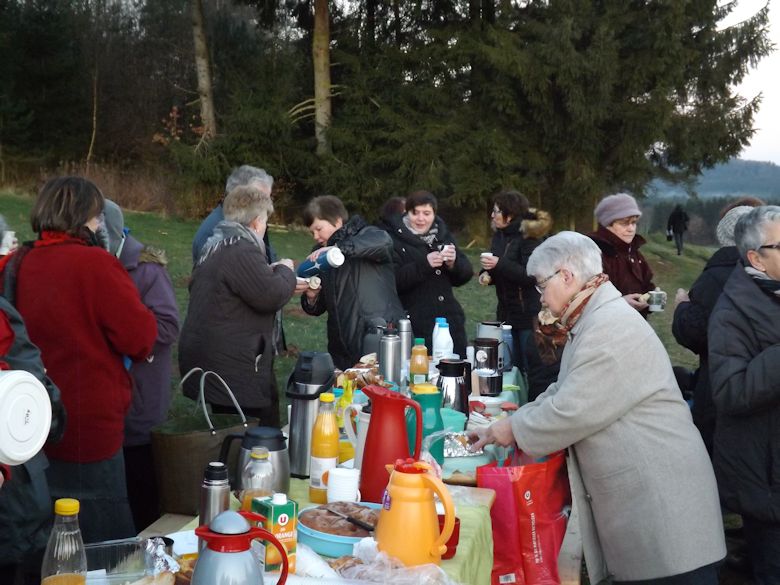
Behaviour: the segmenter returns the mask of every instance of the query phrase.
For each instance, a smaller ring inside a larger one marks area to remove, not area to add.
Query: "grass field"
[[[713,250],[695,246],[687,246],[683,256],[678,257],[672,243],[666,241],[662,234],[652,234],[643,251],[656,275],[655,283],[670,294],[666,312],[652,315],[650,321],[669,353],[673,364],[694,368],[698,361],[695,355],[676,344],[671,333],[674,294],[678,287],[689,288]],[[149,213],[125,212],[125,224],[140,242],[165,249],[169,259],[169,271],[176,289],[176,295],[183,322],[188,299],[187,285],[191,267],[191,241],[199,223],[194,221],[172,219]],[[292,355],[278,358],[275,367],[279,387],[283,389],[295,362],[295,350],[322,350],[326,349],[325,316],[316,318],[306,315],[301,311],[298,297],[294,297],[284,309],[284,318],[286,339]],[[480,287],[475,279],[458,289],[456,294],[464,308],[467,318],[467,332],[473,334],[478,321],[494,318],[496,302],[493,289]],[[33,238],[28,216],[33,200],[28,196],[0,191],[0,211],[21,241]],[[272,227],[270,233],[271,241],[281,257],[289,257],[298,262],[307,255],[313,243],[306,230]],[[177,391],[172,414],[192,407],[192,403]],[[474,266],[478,266],[478,257],[481,249],[465,250]],[[178,382],[178,369],[174,367],[175,379],[171,382],[174,389]]]

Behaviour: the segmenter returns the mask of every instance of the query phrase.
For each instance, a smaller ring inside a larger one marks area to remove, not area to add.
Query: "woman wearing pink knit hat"
[[[637,223],[642,214],[635,199],[630,195],[623,192],[604,197],[596,206],[594,213],[599,225],[598,229],[589,235],[602,251],[603,265],[604,271],[629,304],[646,316],[649,308],[647,303],[640,299],[641,295],[656,288],[652,281],[653,273],[649,265],[639,249],[645,242],[644,238],[636,233]]]

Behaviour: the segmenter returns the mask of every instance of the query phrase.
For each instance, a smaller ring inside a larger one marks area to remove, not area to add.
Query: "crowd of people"
[[[11,528],[0,533],[0,582],[34,582],[51,518],[51,500],[66,496],[81,499],[82,532],[87,543],[131,536],[155,520],[159,512],[152,474],[151,430],[166,419],[171,397],[173,347],[178,341],[178,363],[185,395],[195,400],[200,391],[199,377],[186,375],[197,368],[219,374],[205,379],[204,395],[213,412],[233,413],[237,407],[264,426],[280,427],[280,404],[273,359],[285,346],[282,310],[296,294],[306,315],[327,315],[328,350],[337,368],[349,368],[369,349],[374,331],[407,316],[430,350],[435,317],[448,319],[455,354],[465,357],[468,338],[465,313],[453,290],[474,279],[474,267],[441,217],[434,193],[422,190],[388,200],[376,225],[348,211],[340,199],[325,194],[309,201],[301,216],[314,241],[310,261],[337,247],[344,261],[339,268],[321,272],[319,283],[297,277],[292,259],[277,257],[266,229],[273,213],[273,176],[246,164],[229,174],[222,200],[201,225],[193,241],[188,310],[181,326],[165,253],[136,241],[124,224],[122,210],[86,178],[57,176],[40,189],[30,217],[37,238],[0,259],[0,368],[28,370],[45,385],[53,405],[53,425],[44,451],[23,465],[1,470],[0,520]],[[517,191],[504,190],[493,197],[490,252],[479,257],[478,282],[495,290],[497,320],[512,325],[513,361],[529,383],[529,402],[513,415],[473,434],[476,448],[491,442],[515,446],[536,457],[567,448],[571,491],[578,507],[590,582],[714,584],[725,552],[721,505],[741,515],[756,582],[780,583],[780,527],[774,501],[779,377],[772,370],[780,353],[780,208],[744,199],[724,210],[716,232],[721,246],[689,291],[677,291],[673,332],[679,343],[699,354],[691,406],[685,401],[667,353],[651,326],[647,293],[655,289],[652,270],[640,249],[646,242],[636,229],[642,213],[635,198],[625,192],[605,196],[594,209],[598,229],[587,235],[565,231],[551,236],[553,218]],[[688,218],[680,207],[668,221],[679,254]]]

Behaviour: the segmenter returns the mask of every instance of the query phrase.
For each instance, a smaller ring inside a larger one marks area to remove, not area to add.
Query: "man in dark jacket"
[[[319,196],[310,201],[304,210],[303,219],[317,244],[309,258],[315,258],[334,246],[339,247],[345,258],[344,265],[321,273],[322,280],[320,289],[308,289],[301,299],[302,307],[306,313],[316,316],[328,312],[327,328],[328,350],[337,368],[344,369],[353,366],[364,353],[363,339],[372,327],[383,326],[406,316],[397,294],[392,261],[392,241],[389,235],[381,229],[367,224],[364,219],[356,215],[350,218],[342,202],[335,196]]]
[[[677,251],[677,255],[681,255],[683,248],[683,233],[688,230],[689,217],[680,204],[677,204],[668,219],[667,226],[667,233],[671,232],[674,238],[675,244]]]
[[[716,229],[719,242],[722,246],[708,261],[702,273],[694,283],[688,293],[681,289],[677,293],[676,299],[677,305],[673,318],[672,331],[678,343],[697,354],[700,361],[695,377],[692,414],[694,422],[701,433],[708,451],[711,455],[716,416],[710,388],[707,336],[707,329],[711,312],[722,292],[725,284],[739,261],[739,254],[734,241],[734,228],[738,219],[753,208],[746,206],[740,206],[732,209],[723,216]]]
[[[754,209],[740,218],[735,229],[735,238],[741,259],[730,276],[712,313],[708,333],[709,357],[712,392],[717,414],[714,445],[714,465],[722,502],[730,509],[742,515],[744,532],[757,584],[764,585],[780,583],[780,478],[780,377],[777,372],[780,361],[780,206],[763,206]]]
[[[452,289],[467,284],[473,275],[472,266],[465,254],[459,252],[453,236],[442,218],[437,215],[437,200],[432,193],[422,190],[411,193],[405,200],[406,213],[391,219],[389,233],[393,241],[393,256],[397,291],[401,302],[410,318],[415,338],[423,338],[430,353],[433,354],[432,335],[436,317],[445,317],[448,323],[455,353],[465,358],[467,338],[465,328],[465,314]]]

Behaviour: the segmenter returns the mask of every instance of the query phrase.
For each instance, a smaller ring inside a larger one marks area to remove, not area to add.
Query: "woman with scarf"
[[[466,345],[465,314],[452,289],[466,284],[474,273],[468,257],[458,251],[454,238],[443,221],[437,214],[437,201],[435,196],[427,191],[416,191],[408,196],[405,201],[406,214],[395,219],[389,232],[393,241],[393,253],[397,291],[404,309],[408,312],[415,337],[424,338],[427,349],[432,352],[432,334],[436,317],[445,317],[448,323],[455,353],[465,358]]]
[[[714,464],[723,503],[728,509],[741,515],[755,582],[760,585],[780,583],[780,508],[777,479],[780,475],[780,435],[777,430],[780,417],[780,378],[777,365],[780,361],[780,206],[761,206],[747,212],[735,223],[734,238],[740,258],[727,281],[710,317],[707,339],[708,344],[711,392],[717,416],[714,434]]]
[[[225,219],[219,222],[203,247],[189,284],[190,300],[179,343],[179,366],[182,377],[195,368],[213,371],[223,378],[234,394],[243,412],[259,419],[261,426],[280,427],[279,400],[273,368],[274,351],[273,334],[275,314],[290,300],[297,288],[292,260],[284,259],[272,264],[267,263],[263,239],[273,207],[270,196],[257,185],[238,186],[228,194],[223,203]],[[211,404],[213,412],[236,413],[231,398],[218,380],[211,376],[206,379],[205,400]],[[198,398],[200,376],[193,375],[185,379],[184,394],[193,400]]]
[[[602,269],[600,250],[590,238],[573,232],[561,232],[542,243],[532,254],[526,269],[535,277],[546,309],[547,334],[564,346],[559,377],[537,400],[521,407],[513,415],[471,433],[475,449],[489,443],[516,446],[535,458],[568,448],[568,469],[573,499],[577,507],[588,573],[592,584],[608,578],[614,583],[717,585],[716,565],[726,554],[717,488],[706,450],[677,387],[666,350],[648,323],[627,304]]]
[[[154,315],[142,304],[136,287],[120,263],[99,245],[95,235],[104,206],[104,196],[93,183],[81,177],[58,177],[47,182],[39,193],[32,210],[32,228],[39,236],[35,243],[22,245],[3,266],[3,294],[18,310],[25,322],[30,339],[40,349],[47,375],[59,387],[67,415],[67,423],[62,441],[45,447],[50,464],[47,474],[52,498],[73,497],[81,500],[80,525],[86,543],[136,535],[127,498],[123,457],[124,419],[131,401],[131,378],[123,363],[125,355],[134,361],[144,359],[152,350],[157,331]]]
[[[629,304],[645,316],[649,313],[649,305],[640,298],[645,293],[654,289],[652,270],[639,249],[646,243],[644,238],[637,233],[637,224],[642,214],[634,198],[625,192],[604,197],[596,206],[594,213],[599,225],[598,230],[588,235],[602,251],[604,271]]]

